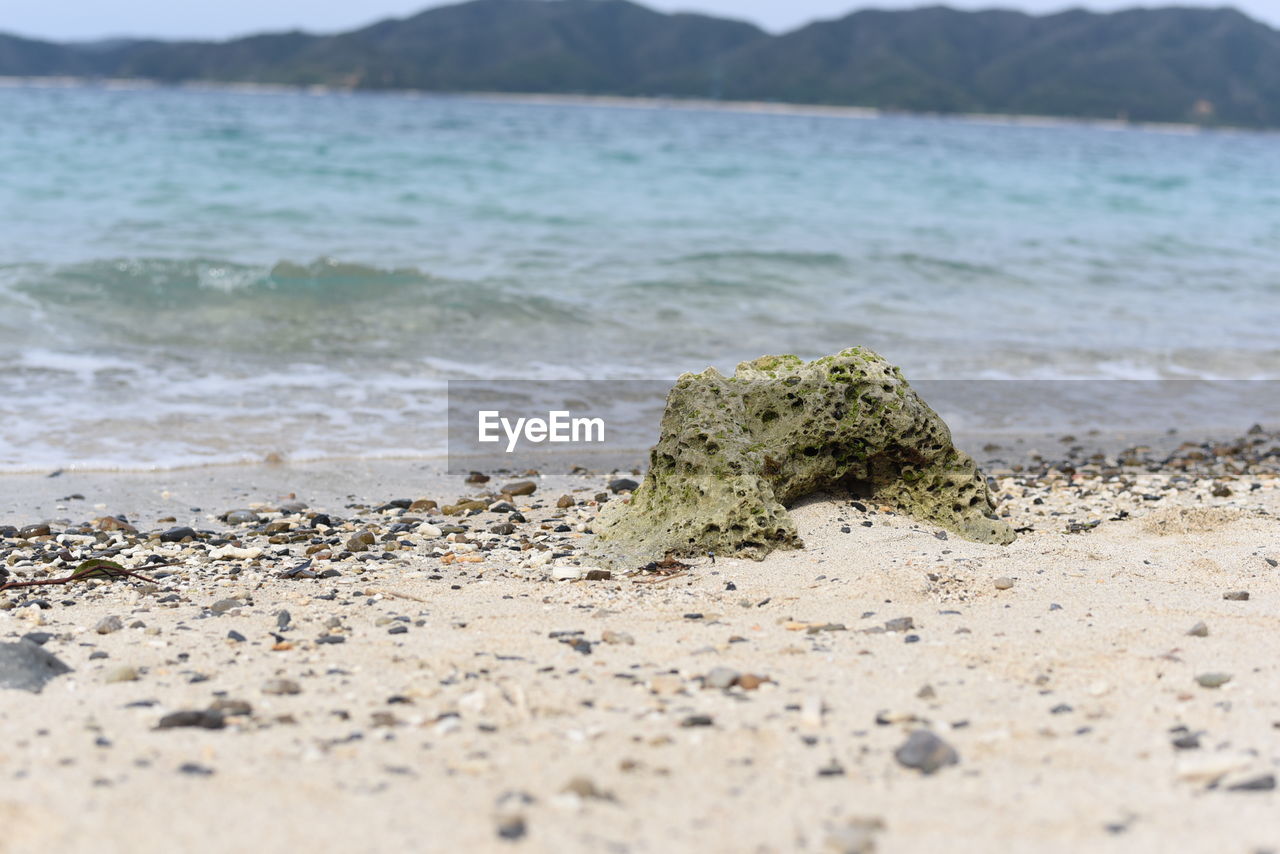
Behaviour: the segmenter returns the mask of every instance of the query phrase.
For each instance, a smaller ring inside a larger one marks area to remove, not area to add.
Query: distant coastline
[[[931,118],[977,124],[1028,127],[1090,127],[1112,130],[1133,130],[1177,134],[1218,133],[1224,132],[1275,133],[1275,129],[1200,125],[1191,123],[1157,122],[1026,114],[932,112],[852,106],[701,98],[476,91],[449,92],[407,89],[373,90],[321,85],[295,86],[275,83],[190,81],[172,83],[144,78],[100,78],[65,76],[0,76],[0,88],[80,88],[125,91],[162,90],[235,92],[249,94],[369,95],[387,97],[458,99],[528,105],[594,107],[621,109],[660,109],[866,120],[893,117]]]

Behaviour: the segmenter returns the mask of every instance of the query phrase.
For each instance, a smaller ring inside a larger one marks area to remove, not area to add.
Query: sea
[[[64,468],[138,470],[259,461],[438,456],[443,453],[449,380],[673,380],[679,373],[784,352],[811,358],[862,344],[900,366],[907,378],[965,389],[946,416],[967,427],[1075,429],[1125,420],[1136,389],[1155,385],[1209,390],[1173,408],[1157,403],[1143,409],[1144,426],[1246,428],[1280,407],[1280,134],[966,119],[511,100],[443,95],[219,90],[21,83],[0,86],[0,473]],[[1071,402],[1048,413],[1023,392]]]

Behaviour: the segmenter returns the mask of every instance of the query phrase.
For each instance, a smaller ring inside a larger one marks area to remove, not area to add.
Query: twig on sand
[[[8,582],[0,586],[0,591],[40,586],[67,584],[92,578],[112,579],[117,578],[132,577],[155,585],[156,581],[126,568],[115,562],[103,559],[91,559],[83,562],[68,576],[61,578]],[[148,569],[178,565],[175,562],[148,565]]]

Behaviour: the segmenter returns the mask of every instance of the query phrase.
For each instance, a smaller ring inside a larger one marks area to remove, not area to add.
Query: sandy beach
[[[974,544],[848,496],[815,497],[791,509],[807,547],[756,561],[723,558],[598,577],[576,557],[602,499],[626,500],[618,474],[463,481],[409,461],[197,469],[166,473],[9,476],[0,481],[0,555],[12,581],[60,577],[86,558],[106,555],[151,577],[5,590],[0,618],[4,642],[30,637],[72,669],[35,692],[4,691],[0,803],[3,852],[306,850],[747,851],[1264,851],[1280,838],[1274,779],[1280,759],[1280,637],[1275,436],[1256,433],[1231,446],[1191,448],[1176,459],[1045,464],[1035,471],[988,471],[1019,540],[1007,547]],[[927,730],[954,749],[958,761],[927,774],[894,756],[914,730]],[[484,508],[446,516],[441,507],[477,497]],[[501,487],[522,480],[536,491],[504,499]],[[102,519],[121,513],[138,532]]]

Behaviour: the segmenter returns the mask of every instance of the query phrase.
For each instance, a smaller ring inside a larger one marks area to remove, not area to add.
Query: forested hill
[[[1008,11],[963,12],[939,6],[903,11],[862,11],[773,36],[748,23],[692,14],[663,14],[624,0],[473,0],[335,35],[267,34],[220,42],[125,40],[87,44],[56,44],[0,34],[0,76],[60,75],[146,78],[164,82],[252,82],[371,89],[645,95],[865,106],[893,110],[1026,114],[1253,126],[1280,126],[1280,33],[1232,9],[1179,8],[1139,9],[1103,14],[1074,10],[1041,17]]]

